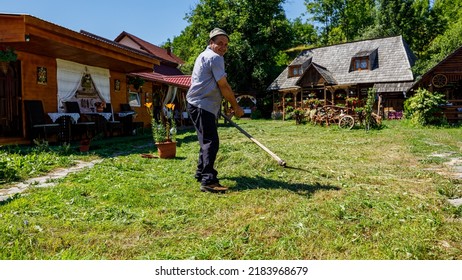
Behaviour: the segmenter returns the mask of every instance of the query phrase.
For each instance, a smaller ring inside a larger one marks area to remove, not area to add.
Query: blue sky
[[[122,31],[126,31],[151,43],[159,45],[180,34],[187,24],[183,17],[195,7],[199,0],[93,0],[80,0],[76,1],[62,0],[0,0],[0,13],[13,13],[28,14],[78,32],[84,30],[109,39],[115,39]],[[303,4],[304,0],[287,0],[284,8],[289,19],[296,18],[306,11]]]

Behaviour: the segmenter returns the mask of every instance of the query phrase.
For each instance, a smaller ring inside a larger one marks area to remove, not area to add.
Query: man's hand
[[[244,115],[244,111],[243,110],[238,104],[235,98],[235,95],[227,81],[226,76],[225,76],[217,82],[220,89],[221,93],[227,102],[228,101],[231,105],[233,109],[235,117],[240,117]]]
[[[235,107],[237,108],[233,108],[234,114],[236,117],[240,117],[244,115],[244,110],[239,106]]]

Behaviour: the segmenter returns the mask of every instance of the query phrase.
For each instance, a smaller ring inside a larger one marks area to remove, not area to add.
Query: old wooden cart
[[[338,125],[341,129],[352,129],[356,125],[366,125],[365,121],[366,117],[364,111],[360,110],[357,110],[353,107],[345,106],[347,107],[332,105],[325,105],[315,108],[311,109],[306,113],[309,117],[311,122],[315,124],[324,125],[328,126],[332,124]],[[374,113],[372,113],[372,117],[371,119],[372,125],[381,125],[381,117]]]

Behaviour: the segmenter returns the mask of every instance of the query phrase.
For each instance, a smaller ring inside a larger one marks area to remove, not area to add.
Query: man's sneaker
[[[212,183],[214,184],[206,185],[201,185],[200,190],[203,192],[222,193],[223,193],[227,191],[228,189],[227,187],[223,186],[218,183]]]

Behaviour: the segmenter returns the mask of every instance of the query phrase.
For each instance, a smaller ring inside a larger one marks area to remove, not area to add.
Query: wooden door
[[[20,63],[18,60],[17,62],[11,63],[6,74],[0,71],[0,137],[21,137],[23,134],[23,128],[21,104],[21,80]]]

